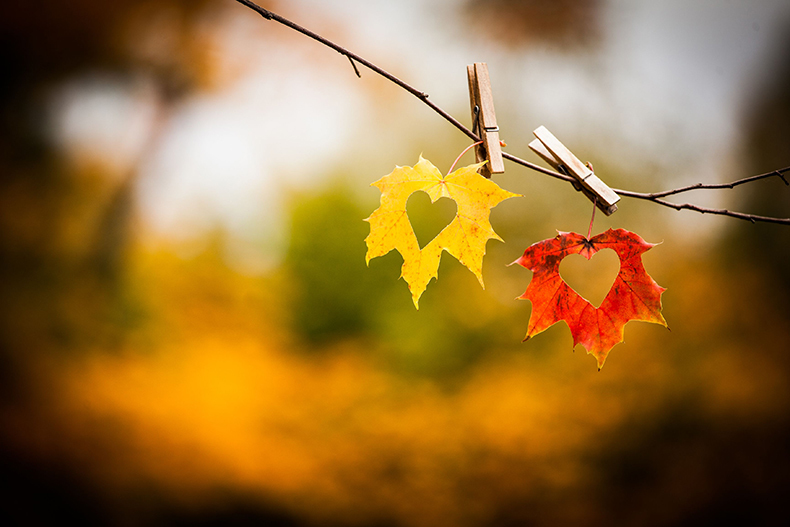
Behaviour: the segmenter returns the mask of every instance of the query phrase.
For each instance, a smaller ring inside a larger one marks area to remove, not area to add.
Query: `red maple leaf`
[[[519,299],[529,299],[533,305],[525,341],[560,321],[565,321],[571,330],[575,345],[582,344],[588,353],[596,357],[600,370],[611,348],[623,341],[623,326],[630,320],[646,321],[668,326],[661,312],[661,294],[665,291],[646,273],[640,256],[655,245],[646,242],[637,234],[622,229],[610,230],[588,239],[579,234],[561,232],[554,238],[538,242],[529,247],[519,259],[513,262],[533,271],[533,277],[526,291]],[[560,263],[569,254],[581,254],[589,260],[597,251],[608,248],[616,252],[620,261],[620,270],[609,292],[599,308],[595,307],[564,282],[558,271]]]

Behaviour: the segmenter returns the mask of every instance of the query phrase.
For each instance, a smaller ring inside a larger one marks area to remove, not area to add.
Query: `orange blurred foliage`
[[[772,357],[743,356],[743,345],[719,330],[722,321],[737,327],[742,310],[733,305],[732,292],[749,296],[759,283],[723,290],[717,283],[728,278],[715,268],[678,269],[669,278],[687,297],[670,308],[679,319],[719,306],[709,317],[710,330],[701,318],[670,337],[628,328],[627,342],[639,342],[639,348],[623,348],[605,373],[590,375],[589,362],[555,350],[544,362],[529,360],[530,348],[495,355],[469,370],[461,384],[445,385],[429,378],[407,378],[382,368],[365,355],[364,342],[342,339],[319,356],[293,353],[298,346],[279,322],[276,281],[247,277],[229,270],[211,253],[187,262],[163,252],[137,251],[132,256],[132,277],[148,307],[147,327],[112,354],[98,352],[76,361],[42,361],[37,372],[37,406],[14,416],[20,450],[35,449],[34,455],[70,460],[110,495],[130,495],[145,480],[189,510],[211,508],[227,497],[216,489],[229,489],[283,506],[293,516],[309,522],[357,525],[389,521],[399,525],[484,525],[506,518],[529,518],[538,525],[594,524],[610,515],[601,479],[618,465],[618,453],[636,439],[646,463],[664,443],[654,430],[687,424],[675,412],[688,412],[702,429],[722,431],[738,422],[771,422],[786,415],[790,398],[785,380]],[[702,473],[650,486],[658,494],[715,485],[705,465],[694,464]],[[770,325],[770,312],[754,314],[774,329],[763,332],[766,345],[789,337],[781,324]],[[708,439],[693,437],[694,426],[680,444],[703,447]],[[659,499],[641,503],[645,515],[664,507]],[[710,340],[692,344],[696,332]],[[620,510],[635,513],[628,504],[619,504]]]

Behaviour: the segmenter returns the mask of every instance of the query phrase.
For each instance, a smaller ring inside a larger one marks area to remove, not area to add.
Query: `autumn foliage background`
[[[664,288],[664,314],[672,330],[633,322],[599,374],[591,357],[571,352],[571,336],[562,323],[522,345],[530,304],[518,301],[531,273],[510,263],[529,245],[562,230],[585,231],[591,204],[567,185],[511,165],[496,180],[503,188],[526,196],[500,203],[490,218],[505,244],[489,241],[483,292],[472,273],[447,256],[415,311],[394,253],[365,265],[366,218],[377,205],[378,192],[368,184],[423,154],[445,170],[467,140],[408,94],[365,71],[358,80],[346,59],[229,1],[77,1],[62,3],[7,2],[0,20],[0,53],[6,74],[0,86],[0,469],[4,482],[0,510],[4,524],[163,525],[622,525],[787,524],[790,467],[790,229],[673,211],[625,199],[615,216],[597,219],[594,232],[623,227],[661,245],[644,255],[646,269]],[[300,1],[263,4],[333,39],[413,83],[461,120],[467,119],[465,64],[488,62],[503,137],[515,154],[525,156],[532,129],[544,123],[614,187],[649,191],[692,183],[728,181],[790,164],[790,59],[787,37],[790,15],[784,1],[729,3],[564,1],[324,2]],[[783,217],[790,215],[790,191],[779,181],[764,181],[747,188],[687,200]],[[453,206],[416,195],[408,206],[422,244],[453,217]],[[600,269],[606,280],[568,269],[568,280],[601,300],[616,272],[616,258]]]

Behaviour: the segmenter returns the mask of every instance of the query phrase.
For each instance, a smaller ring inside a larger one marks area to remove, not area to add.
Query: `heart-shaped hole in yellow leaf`
[[[456,202],[448,198],[440,198],[432,204],[427,192],[417,191],[412,194],[407,201],[406,210],[413,229],[421,249],[437,236],[455,217],[457,213],[457,207]]]
[[[601,305],[612,286],[619,271],[620,262],[616,253],[610,249],[604,249],[594,254],[590,260],[579,254],[572,254],[564,258],[560,264],[559,271],[564,281],[580,295],[597,308]]]

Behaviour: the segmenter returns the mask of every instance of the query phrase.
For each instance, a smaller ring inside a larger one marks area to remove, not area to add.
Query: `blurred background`
[[[237,525],[330,526],[786,525],[790,519],[790,228],[682,212],[624,198],[616,215],[596,218],[594,232],[623,227],[658,245],[643,257],[648,271],[664,288],[664,314],[672,329],[632,322],[600,373],[561,323],[523,345],[530,303],[517,300],[532,276],[520,266],[507,267],[527,246],[565,229],[585,233],[592,205],[566,184],[511,164],[494,181],[523,196],[494,208],[491,221],[506,243],[490,241],[484,267],[485,291],[470,272],[448,255],[415,311],[395,252],[365,264],[366,217],[377,207],[379,194],[369,183],[423,155],[445,171],[469,140],[412,96],[364,69],[359,80],[346,58],[229,0],[132,0],[38,3],[10,0],[0,20],[0,263],[0,511],[3,525]],[[785,1],[464,0],[402,1],[265,1],[263,5],[349,48],[412,84],[466,124],[469,118],[465,65],[480,60],[489,65],[500,129],[509,152],[537,162],[526,147],[536,126],[545,125],[613,187],[651,192],[698,182],[724,182],[790,165],[790,5]],[[777,178],[726,191],[688,193],[677,201],[790,217],[790,190]],[[617,257],[603,252],[585,266],[566,258],[562,276],[599,304],[617,272]],[[423,245],[454,215],[454,205],[415,195],[408,210]]]

